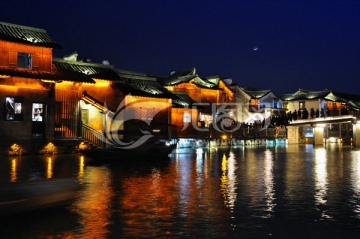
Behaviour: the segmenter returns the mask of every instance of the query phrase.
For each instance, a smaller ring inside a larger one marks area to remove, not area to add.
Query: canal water
[[[294,146],[218,149],[180,150],[169,158],[146,158],[130,161],[125,160],[115,165],[91,165],[90,159],[80,155],[71,155],[4,157],[0,159],[0,187],[3,183],[76,176],[84,186],[73,203],[66,207],[33,212],[4,217],[0,220],[0,238],[360,238],[360,150],[346,147],[315,148],[311,145]]]

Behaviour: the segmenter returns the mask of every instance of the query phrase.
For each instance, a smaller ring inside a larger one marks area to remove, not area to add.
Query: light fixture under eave
[[[59,80],[55,80],[41,79],[42,82],[49,83],[59,83],[63,81]]]

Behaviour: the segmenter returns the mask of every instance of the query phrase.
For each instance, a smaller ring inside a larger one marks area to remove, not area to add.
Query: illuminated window
[[[44,104],[40,103],[33,103],[32,112],[32,121],[36,121],[41,122],[44,120]]]
[[[191,121],[191,114],[188,112],[184,112],[183,118],[183,122],[186,123],[190,123]]]
[[[30,69],[32,68],[32,54],[24,53],[18,53],[17,58],[17,66],[21,68],[25,68]]]
[[[304,109],[305,107],[305,101],[300,101],[299,104],[299,109]]]
[[[19,121],[23,120],[22,106],[23,102],[23,98],[19,97],[6,97],[5,100],[5,120],[10,121]]]

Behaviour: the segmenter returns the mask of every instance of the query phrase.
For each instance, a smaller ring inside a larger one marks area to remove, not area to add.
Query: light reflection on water
[[[267,217],[271,217],[272,216],[274,212],[273,210],[276,205],[275,200],[274,183],[273,164],[274,166],[273,159],[273,154],[270,150],[266,150],[265,152],[264,165],[264,181],[265,193],[266,206],[265,211],[269,213],[265,216]]]
[[[149,161],[145,159],[134,162],[126,162],[111,166],[90,166],[86,157],[79,155],[36,158],[19,157],[0,161],[0,181],[26,181],[36,177],[50,178],[75,176],[85,187],[79,194],[78,199],[67,209],[74,220],[71,225],[68,221],[69,215],[57,216],[57,224],[67,224],[66,228],[58,229],[50,225],[50,230],[42,230],[42,225],[52,219],[42,220],[34,215],[35,219],[29,219],[39,226],[30,228],[17,224],[13,232],[15,236],[19,229],[30,238],[173,238],[195,237],[200,238],[238,238],[289,237],[293,238],[320,237],[354,238],[360,235],[360,151],[348,148],[314,148],[308,145],[264,148],[247,148],[184,150],[180,153],[172,155],[170,159],[161,159]]]
[[[111,201],[113,198],[114,192],[112,189],[111,173],[107,167],[89,167],[84,178],[84,182],[86,185],[85,189],[80,192],[79,199],[71,206],[70,210],[78,214],[79,217],[78,222],[81,226],[68,235],[70,239],[73,237],[90,238],[106,238],[107,233],[110,222],[110,217],[113,212],[111,206]]]
[[[360,172],[360,151],[355,151],[357,152],[353,152],[353,156],[351,168],[351,184],[353,191],[353,200],[350,202],[352,203],[354,208],[354,212],[356,213],[356,217],[360,219]]]
[[[327,212],[326,210],[322,209],[321,205],[326,205],[327,203],[328,180],[327,171],[327,153],[325,149],[323,148],[316,148],[315,151],[314,163],[315,187],[315,193],[314,197],[315,199],[316,205],[321,206],[317,209],[321,211],[321,218],[325,218],[328,219],[332,218]]]

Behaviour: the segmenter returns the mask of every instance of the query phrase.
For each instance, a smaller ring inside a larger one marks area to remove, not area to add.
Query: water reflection
[[[47,179],[51,179],[53,175],[53,161],[51,157],[48,157],[47,160],[46,176]]]
[[[188,203],[189,202],[190,194],[192,170],[192,166],[191,161],[187,160],[188,156],[187,154],[179,154],[181,155],[177,155],[176,166],[176,174],[178,178],[178,179],[175,180],[178,182],[179,190],[179,194],[180,198],[179,205],[181,209],[182,216],[186,216]]]
[[[199,187],[201,187],[202,184],[204,179],[203,177],[204,161],[204,150],[200,148],[198,149],[196,149],[196,172],[197,174],[196,181]]]
[[[236,160],[233,152],[230,152],[228,158],[227,158],[225,153],[223,154],[221,166],[222,171],[221,182],[221,187],[224,199],[224,204],[232,210],[234,209],[237,196],[236,197],[237,180],[235,172],[236,170]]]
[[[323,148],[319,148],[315,149],[314,167],[315,175],[315,199],[317,204],[326,204],[327,200],[326,199],[328,182],[327,181],[327,165],[326,150]]]
[[[24,234],[35,235],[39,238],[209,238],[263,238],[271,235],[275,238],[293,238],[293,231],[301,233],[300,238],[310,235],[320,238],[358,238],[360,231],[360,151],[350,150],[336,151],[332,149],[314,148],[310,146],[290,146],[282,148],[246,148],[210,150],[205,149],[176,154],[159,162],[138,161],[133,163],[125,162],[113,167],[108,165],[95,167],[87,165],[87,158],[82,156],[64,157],[58,156],[20,159],[12,157],[0,162],[0,170],[3,174],[2,181],[17,181],[28,180],[33,173],[41,175],[42,179],[75,176],[84,186],[77,199],[69,208],[69,213],[62,215],[54,214],[63,226],[72,217],[72,221],[64,228],[58,230],[56,226],[39,219],[37,228],[27,227],[25,222],[15,226],[13,232],[20,237]],[[46,231],[40,227],[47,225]],[[292,231],[288,234],[284,233],[288,229]]]
[[[353,198],[351,201],[353,205],[355,214],[356,213],[356,218],[360,218],[360,203],[359,205],[360,199],[360,151],[355,151],[357,152],[353,152],[353,156],[351,162],[352,162],[351,167],[351,183],[353,191]]]
[[[14,158],[12,159],[11,160],[11,165],[10,178],[10,182],[16,182],[17,180],[17,160],[18,159]]]
[[[111,174],[109,168],[105,167],[88,167],[85,175],[84,176],[84,182],[86,183],[86,187],[82,190],[76,203],[72,206],[71,210],[79,215],[79,221],[80,226],[69,235],[68,238],[78,237],[85,238],[105,238],[109,231],[107,227],[110,223],[110,217],[112,212],[110,206],[110,201],[114,194],[112,189]]]
[[[276,204],[274,203],[275,199],[274,183],[273,164],[273,155],[271,151],[266,149],[265,153],[264,164],[264,177],[265,195],[266,207],[268,208],[264,209],[268,212],[267,217],[271,217],[274,208]]]
[[[327,162],[327,153],[326,149],[322,148],[315,148],[314,166],[315,188],[315,194],[314,196],[316,204],[320,206],[322,205],[326,205],[327,203],[328,181]],[[321,217],[329,219],[331,217],[323,207],[317,207],[319,208],[317,209],[321,211]]]
[[[84,156],[81,155],[79,158],[78,176],[78,179],[80,183],[83,183],[84,181],[84,171],[85,169]]]

